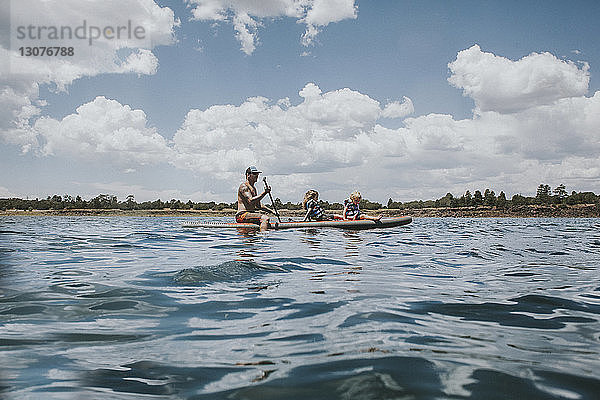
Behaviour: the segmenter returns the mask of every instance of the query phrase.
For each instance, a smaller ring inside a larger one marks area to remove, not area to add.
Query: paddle
[[[278,212],[273,199],[271,192],[269,190],[269,194],[268,192],[271,202],[271,204],[276,215],[279,223],[281,223],[281,220]],[[263,177],[263,181],[266,187],[267,186],[268,188],[267,180],[266,182],[266,177]]]

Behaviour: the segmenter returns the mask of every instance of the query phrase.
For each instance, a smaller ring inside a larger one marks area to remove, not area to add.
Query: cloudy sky
[[[100,0],[0,0],[0,169],[0,197],[41,197],[68,194],[90,198],[104,192],[123,198],[134,193],[136,200],[233,201],[245,167],[256,164],[269,178],[276,198],[297,202],[308,188],[317,189],[325,200],[340,201],[356,188],[372,201],[428,199],[486,188],[531,196],[540,183],[600,193],[600,46],[600,1],[494,1],[226,0]],[[91,43],[92,30],[85,39],[50,38],[48,30],[27,32],[27,26],[79,27],[83,24],[110,29]],[[20,46],[73,46],[74,56],[20,56]],[[144,35],[115,37],[116,26],[127,26],[142,27]]]

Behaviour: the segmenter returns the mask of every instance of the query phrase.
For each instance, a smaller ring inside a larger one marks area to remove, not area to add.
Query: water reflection
[[[240,257],[240,261],[246,260],[249,261],[254,261],[256,254],[256,245],[261,239],[261,233],[254,229],[248,229],[238,228],[236,233],[239,240],[242,244],[236,254]]]
[[[321,234],[322,229],[314,229],[308,228],[310,229],[303,229],[301,234],[300,241],[308,245],[311,250],[316,250],[320,249],[321,245],[321,240],[319,237]]]
[[[343,231],[342,236],[344,239],[344,245],[346,252],[346,257],[355,257],[360,255],[359,249],[363,241],[362,237],[360,232],[356,231]]]

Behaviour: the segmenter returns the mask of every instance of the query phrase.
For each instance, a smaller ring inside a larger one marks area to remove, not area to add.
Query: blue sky
[[[256,164],[271,178],[275,195],[296,202],[309,187],[319,190],[323,199],[339,201],[356,188],[367,198],[379,201],[442,197],[448,190],[458,196],[467,190],[491,188],[499,192],[532,194],[539,183],[565,184],[568,190],[599,190],[600,98],[597,76],[600,3],[593,1],[494,2],[488,1],[364,1],[338,0],[334,8],[318,0],[304,2],[301,9],[295,0],[271,0],[264,2],[207,0],[173,1],[127,0],[102,11],[105,22],[127,17],[146,25],[153,44],[101,43],[93,50],[118,61],[95,62],[88,53],[67,62],[71,66],[23,57],[13,62],[35,71],[28,75],[4,68],[1,77],[5,107],[0,136],[1,175],[0,196],[43,197],[53,194],[80,194],[87,198],[106,192],[123,198],[132,192],[138,200],[164,199],[233,201],[245,165]],[[55,24],[76,24],[82,19],[101,14],[93,5],[75,1],[48,1],[53,9],[70,8],[69,14],[57,13]],[[12,2],[11,24],[3,26],[3,52],[17,51],[7,41],[15,25],[34,18]],[[301,40],[309,24],[318,30],[307,47]],[[241,25],[246,41],[235,36]],[[204,19],[193,19],[195,10]],[[132,52],[137,60],[125,59]]]

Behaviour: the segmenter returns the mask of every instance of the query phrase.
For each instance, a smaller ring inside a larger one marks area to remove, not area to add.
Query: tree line
[[[195,202],[189,201],[185,203],[176,199],[172,199],[169,201],[163,201],[159,199],[152,201],[136,202],[134,195],[128,195],[125,200],[119,201],[116,196],[108,194],[101,194],[89,200],[85,200],[78,196],[65,195],[63,196],[57,195],[49,196],[45,199],[28,199],[10,198],[0,199],[0,209],[5,210],[9,209],[26,210],[48,210],[81,209],[109,209],[132,210],[180,209],[211,210],[221,210],[229,208],[237,207],[237,203]]]
[[[600,203],[600,196],[590,192],[577,192],[573,191],[569,195],[564,184],[561,184],[552,190],[550,186],[546,184],[540,184],[536,191],[536,196],[532,197],[525,196],[518,194],[513,195],[511,199],[507,199],[506,194],[502,191],[497,195],[493,190],[487,189],[482,193],[479,189],[472,194],[468,189],[461,197],[455,197],[452,193],[448,193],[440,199],[423,201],[421,200],[403,203],[394,201],[390,198],[387,204],[387,208],[392,209],[429,208],[445,208],[449,207],[453,208],[485,206],[501,208],[507,208],[530,205],[556,205],[563,204],[568,205]]]
[[[418,200],[406,202],[394,201],[390,198],[385,205],[365,199],[361,199],[360,208],[366,210],[387,209],[447,208],[487,206],[501,208],[509,208],[517,206],[563,204],[567,205],[600,203],[600,196],[590,192],[572,192],[568,194],[566,187],[562,184],[553,189],[548,185],[540,184],[536,191],[536,197],[529,197],[516,194],[509,200],[502,190],[497,196],[493,190],[487,189],[482,192],[478,189],[472,194],[468,189],[461,197],[455,197],[451,192],[439,199],[433,200]],[[97,209],[144,210],[166,209],[177,210],[212,210],[237,209],[237,202],[230,203],[222,202],[194,202],[189,199],[186,203],[176,199],[168,201],[157,200],[137,203],[133,194],[128,195],[125,200],[119,201],[116,196],[108,194],[101,194],[89,200],[85,200],[78,196],[67,195],[51,195],[44,199],[32,199],[6,198],[0,199],[0,210],[40,210]],[[302,204],[289,202],[284,203],[277,197],[274,202],[277,209],[302,210]],[[325,209],[332,210],[343,210],[343,204],[337,202],[331,203],[320,199],[319,204]]]
[[[128,195],[125,200],[119,201],[116,196],[108,194],[101,194],[89,200],[85,200],[80,196],[58,195],[49,196],[45,199],[34,199],[4,198],[0,199],[0,210],[59,210],[82,209],[109,209],[132,210],[155,210],[160,209],[183,210],[213,210],[220,211],[226,209],[237,209],[237,202],[230,203],[222,202],[194,202],[189,199],[186,203],[176,199],[168,201],[156,200],[137,203],[133,194]],[[276,209],[302,210],[302,203],[283,202],[277,197],[274,201]],[[361,208],[371,210],[385,208],[382,204],[363,199],[360,204]],[[343,204],[336,202],[332,203],[320,200],[320,204],[324,209],[333,210],[343,210]]]

